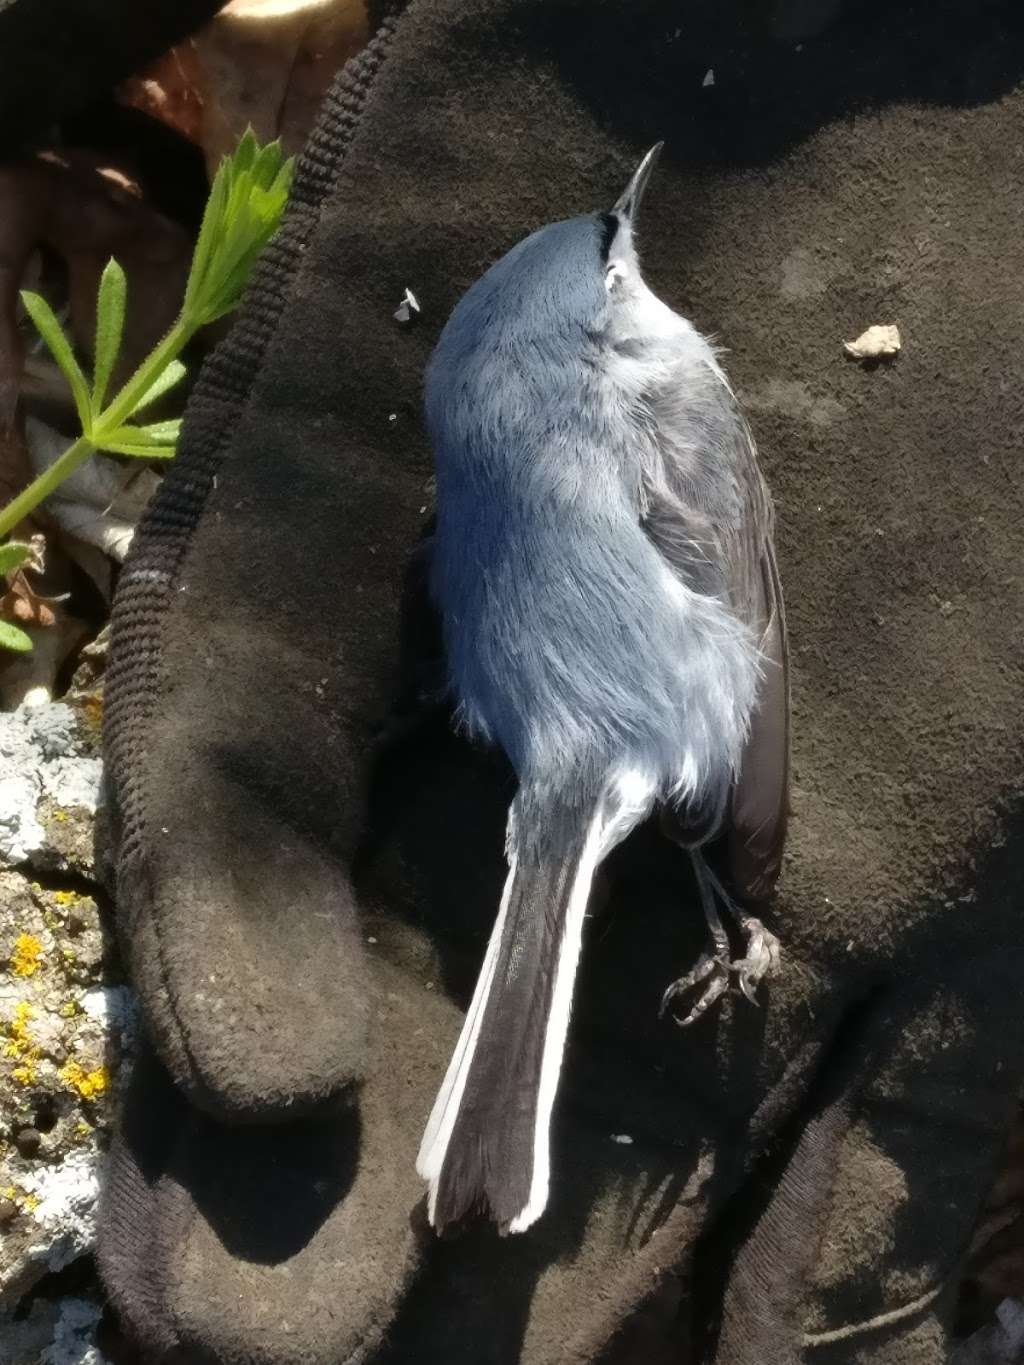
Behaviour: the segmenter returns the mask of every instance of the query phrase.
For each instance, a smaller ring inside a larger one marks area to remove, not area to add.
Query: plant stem
[[[195,329],[194,324],[181,315],[163,339],[146,358],[95,421],[92,441],[82,435],[48,469],[41,474],[18,496],[0,511],[0,539],[8,535],[17,524],[30,513],[95,452],[104,435],[109,435],[131,417],[138,404],[169,363],[178,356],[190,339]]]
[[[43,501],[69,476],[87,460],[94,451],[93,445],[83,436],[77,439],[52,465],[41,474],[19,495],[0,511],[0,538],[7,536],[21,520],[29,514]]]
[[[178,318],[164,338],[145,359],[109,404],[95,420],[94,431],[97,436],[110,433],[130,418],[138,404],[169,363],[178,357],[196,329],[194,324],[182,314]]]

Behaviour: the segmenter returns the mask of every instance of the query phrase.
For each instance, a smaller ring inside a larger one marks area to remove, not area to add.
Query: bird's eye
[[[606,269],[605,280],[605,286],[607,291],[611,292],[615,287],[618,282],[623,280],[628,276],[628,271],[626,265],[622,261],[618,260],[610,263]]]

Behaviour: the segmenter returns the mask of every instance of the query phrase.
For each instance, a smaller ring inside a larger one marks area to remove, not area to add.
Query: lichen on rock
[[[39,870],[90,875],[93,867],[92,820],[98,804],[101,773],[97,731],[87,710],[56,702],[0,714],[0,867],[31,866]]]
[[[92,828],[99,795],[100,769],[94,726],[70,706],[51,704],[0,716],[0,1340],[20,1343],[15,1359],[46,1364],[63,1360],[103,1365],[93,1339],[100,1312],[98,1299],[34,1297],[44,1278],[92,1251],[100,1167],[114,1106],[134,1038],[134,1005],[103,917],[102,892],[93,879]]]

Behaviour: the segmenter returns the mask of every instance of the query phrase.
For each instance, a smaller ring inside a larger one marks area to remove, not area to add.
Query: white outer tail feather
[[[510,1233],[525,1231],[543,1212],[548,1200],[550,1172],[550,1121],[565,1049],[575,981],[582,949],[583,923],[600,852],[604,823],[603,809],[599,808],[589,828],[571,891],[562,938],[559,947],[551,1005],[546,1028],[540,1073],[534,1135],[533,1168],[529,1198],[525,1208],[507,1225]]]
[[[499,910],[459,1039],[432,1109],[419,1149],[416,1165],[417,1173],[429,1182],[428,1199],[428,1218],[433,1226],[438,1185],[444,1159],[458,1112],[475,1049],[480,1026],[492,983],[518,859],[512,855]]]
[[[545,1034],[538,1088],[530,1192],[526,1205],[508,1225],[509,1233],[525,1232],[543,1212],[548,1200],[550,1176],[550,1124],[567,1038],[575,980],[581,955],[583,926],[594,876],[600,861],[649,813],[657,791],[657,782],[647,774],[633,769],[614,775],[587,831],[570,895],[555,971],[554,988]],[[425,1129],[416,1164],[417,1171],[428,1183],[428,1219],[434,1225],[438,1188],[448,1148],[475,1053],[482,1019],[494,978],[505,921],[518,862],[513,849],[500,907],[460,1036]],[[510,845],[515,834],[510,824]]]

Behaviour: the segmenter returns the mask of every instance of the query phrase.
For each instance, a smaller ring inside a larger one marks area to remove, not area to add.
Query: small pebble
[[[846,354],[857,359],[874,359],[891,357],[899,353],[903,344],[898,327],[892,324],[869,326],[855,341],[842,343]]]
[[[42,1137],[38,1130],[30,1125],[20,1129],[15,1136],[15,1145],[20,1154],[25,1157],[34,1157],[38,1152],[42,1142]]]
[[[611,1136],[611,1140],[616,1143],[622,1145],[632,1145],[633,1141],[632,1136],[625,1134],[615,1134]]]

